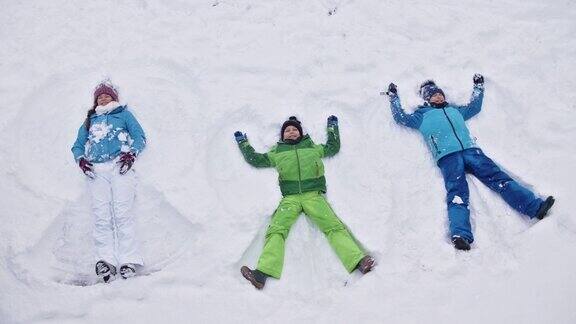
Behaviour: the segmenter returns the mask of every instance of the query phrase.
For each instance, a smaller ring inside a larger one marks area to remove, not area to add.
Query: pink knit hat
[[[101,82],[96,88],[94,92],[94,101],[96,104],[98,96],[102,94],[107,94],[112,97],[113,101],[118,101],[118,93],[117,91],[112,84]]]

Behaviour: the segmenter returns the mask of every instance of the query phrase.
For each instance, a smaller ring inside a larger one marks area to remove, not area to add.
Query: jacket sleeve
[[[335,155],[339,152],[340,148],[340,143],[339,126],[332,126],[327,128],[327,140],[326,144],[320,145],[322,149],[321,153],[323,157],[331,157]]]
[[[141,126],[133,115],[133,114],[126,110],[126,124],[127,130],[133,142],[131,145],[131,152],[138,156],[145,147],[146,143],[146,138],[143,130]]]
[[[85,152],[85,145],[88,140],[88,131],[87,131],[85,126],[81,125],[78,131],[77,138],[71,149],[75,160],[77,163],[79,159],[84,156]]]
[[[484,89],[483,85],[474,85],[474,87],[471,98],[470,102],[466,105],[457,107],[465,120],[467,120],[479,113],[481,111],[482,103],[483,103]]]
[[[390,105],[393,117],[396,122],[401,125],[412,128],[417,129],[419,128],[422,122],[422,114],[407,114],[401,106],[400,100],[398,95],[390,95]]]
[[[273,160],[269,156],[267,153],[262,154],[255,152],[255,149],[251,146],[247,140],[246,140],[238,144],[238,145],[243,155],[245,160],[251,165],[258,168],[270,167],[274,166]]]

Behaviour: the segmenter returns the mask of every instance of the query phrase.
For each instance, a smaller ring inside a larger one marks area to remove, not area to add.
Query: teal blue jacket
[[[134,116],[127,110],[127,106],[121,106],[105,114],[99,115],[93,114],[90,119],[91,125],[88,131],[84,125],[80,126],[77,137],[72,149],[75,160],[77,161],[82,157],[84,157],[90,162],[100,163],[115,159],[122,152],[131,152],[137,155],[144,149],[146,142],[144,131]]]
[[[413,114],[408,114],[402,109],[399,97],[396,95],[390,95],[390,104],[393,116],[395,120],[398,124],[419,130],[427,144],[436,162],[446,155],[467,149],[477,147],[475,141],[464,122],[480,112],[483,100],[484,90],[482,85],[475,85],[473,91],[471,99],[469,104],[461,106],[455,105],[448,103],[442,108],[435,108],[426,103],[418,108]]]

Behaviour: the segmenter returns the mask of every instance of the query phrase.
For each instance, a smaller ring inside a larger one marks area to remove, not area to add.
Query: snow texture
[[[106,122],[102,122],[100,123],[95,123],[90,125],[90,141],[96,143],[98,143],[105,138],[106,138],[112,129],[113,126],[111,125],[106,124]]]
[[[228,0],[196,1],[129,0],[79,1],[5,1],[0,12],[0,220],[0,323],[344,323],[576,323],[576,223],[568,205],[575,195],[576,135],[576,2],[563,0],[449,1],[314,0],[278,1]],[[139,180],[135,212],[147,267],[144,276],[95,285],[91,260],[91,219],[86,179],[73,160],[70,148],[91,104],[94,85],[108,77],[119,86],[120,100],[127,103],[147,133],[148,145],[135,164]],[[282,121],[294,114],[316,142],[325,141],[326,118],[332,114],[339,117],[342,142],[341,153],[326,161],[329,200],[336,212],[378,263],[376,270],[364,276],[347,274],[316,227],[303,216],[296,222],[288,238],[283,278],[269,281],[263,291],[256,291],[240,274],[240,265],[255,265],[268,221],[280,198],[275,170],[251,168],[243,159],[231,135],[237,130],[244,131],[258,152],[267,150],[276,142]],[[485,153],[543,196],[552,194],[558,199],[549,217],[537,223],[515,213],[495,194],[474,178],[469,178],[472,222],[476,240],[470,253],[454,251],[447,236],[445,193],[441,176],[418,133],[394,124],[386,98],[377,94],[395,81],[405,109],[419,104],[418,84],[432,77],[453,102],[466,103],[472,91],[472,74],[483,73],[487,81],[483,111],[467,123]]]
[[[460,196],[454,196],[454,199],[453,197],[452,203],[457,204],[464,204],[464,202]]]

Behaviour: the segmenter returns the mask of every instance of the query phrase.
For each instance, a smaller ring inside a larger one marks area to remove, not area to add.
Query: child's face
[[[288,126],[284,131],[283,138],[285,140],[296,140],[300,137],[300,133],[298,129],[296,127],[292,126]]]
[[[444,103],[445,99],[443,95],[440,93],[436,93],[430,98],[429,102],[435,104],[440,104]]]
[[[100,94],[97,98],[97,104],[100,106],[104,106],[111,102],[113,99],[110,95],[106,94]]]

